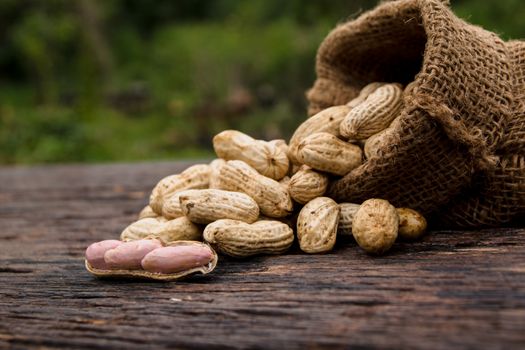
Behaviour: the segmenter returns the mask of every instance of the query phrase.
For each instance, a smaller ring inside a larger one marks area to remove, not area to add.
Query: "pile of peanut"
[[[212,271],[217,262],[216,249],[220,254],[241,258],[261,254],[284,254],[297,238],[301,251],[308,253],[325,253],[333,249],[338,236],[352,235],[363,250],[371,254],[381,254],[389,250],[398,237],[405,239],[418,239],[426,229],[426,220],[420,213],[407,208],[396,208],[384,199],[369,199],[362,203],[337,203],[330,198],[323,196],[331,180],[335,177],[344,175],[361,165],[363,161],[378,154],[379,147],[385,140],[401,110],[403,90],[399,84],[373,83],[363,88],[358,97],[346,104],[329,108],[308,119],[297,128],[288,145],[284,140],[261,141],[235,130],[225,130],[214,137],[213,146],[218,157],[209,164],[193,165],[181,173],[165,177],[153,188],[148,205],[140,213],[138,219],[123,230],[119,240],[107,240],[92,244],[86,251],[86,268],[96,276],[127,276],[166,280],[173,280],[196,272],[205,273]]]

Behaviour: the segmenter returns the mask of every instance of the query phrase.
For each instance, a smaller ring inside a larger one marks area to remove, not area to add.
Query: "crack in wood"
[[[10,267],[0,266],[0,273],[5,273],[22,274],[26,274],[33,273],[34,271],[30,269],[24,268],[20,268]]]

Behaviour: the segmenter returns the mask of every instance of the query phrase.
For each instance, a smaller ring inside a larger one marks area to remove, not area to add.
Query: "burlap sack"
[[[497,226],[522,219],[521,224],[525,224],[525,72],[525,42],[514,41],[508,43],[507,46],[513,67],[512,77],[514,81],[514,112],[507,126],[504,137],[496,152],[498,159],[497,165],[488,171],[475,174],[473,184],[468,187],[447,206],[437,216],[445,226],[479,227],[484,226]]]
[[[475,227],[506,224],[525,215],[525,113],[524,90],[525,51],[523,42],[505,43],[496,35],[458,19],[442,0],[401,0],[382,4],[353,21],[340,25],[329,34],[319,48],[316,65],[318,78],[308,95],[310,115],[330,106],[344,104],[353,98],[364,85],[374,81],[411,83],[404,95],[404,108],[388,143],[381,149],[380,154],[332,184],[328,194],[339,201],[359,202],[373,197],[386,198],[397,206],[407,206],[438,218],[440,222],[450,226]]]

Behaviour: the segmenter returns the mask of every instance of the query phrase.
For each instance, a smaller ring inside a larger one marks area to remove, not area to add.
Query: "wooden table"
[[[351,241],[340,241],[334,253],[323,255],[302,255],[296,247],[287,255],[238,260],[221,257],[216,270],[212,274],[174,283],[164,283],[97,280],[87,273],[83,265],[84,248],[93,241],[118,237],[121,230],[132,221],[145,204],[152,186],[163,176],[181,171],[187,162],[137,164],[18,167],[0,167],[0,348],[84,348],[97,349],[174,348],[269,348],[280,349],[345,348],[437,349],[468,348],[525,349],[525,229],[504,229],[469,232],[433,231],[420,242],[396,244],[389,255],[378,258],[368,257]]]

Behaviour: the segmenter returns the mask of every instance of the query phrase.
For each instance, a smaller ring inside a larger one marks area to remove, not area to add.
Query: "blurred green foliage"
[[[249,1],[227,0],[1,0],[0,5],[0,41],[4,44],[0,53],[0,163],[91,162],[199,157],[211,155],[210,139],[215,132],[227,128],[237,128],[259,138],[286,138],[305,115],[304,92],[315,80],[314,65],[316,48],[327,33],[338,23],[374,6],[375,0],[346,1],[298,0],[253,0]],[[525,2],[521,0],[452,0],[453,7],[460,16],[510,38],[525,38]]]

